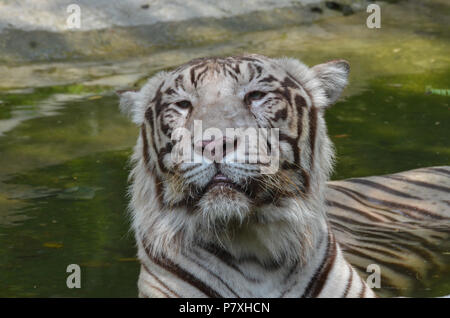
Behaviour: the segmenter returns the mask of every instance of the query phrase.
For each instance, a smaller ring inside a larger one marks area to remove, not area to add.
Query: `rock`
[[[342,8],[342,12],[344,16],[346,16],[354,14],[354,11],[350,5],[343,5]]]
[[[334,1],[326,1],[325,4],[325,6],[329,9],[338,11],[342,11],[342,5]]]
[[[354,13],[354,11],[350,5],[346,4],[341,4],[334,1],[326,1],[325,4],[325,6],[329,9],[337,11],[342,12],[345,17]]]

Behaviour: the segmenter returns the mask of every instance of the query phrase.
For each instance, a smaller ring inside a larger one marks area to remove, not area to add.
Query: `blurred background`
[[[337,148],[337,164],[333,179],[384,174],[428,166],[450,164],[449,92],[450,86],[450,2],[445,0],[377,1],[381,9],[381,28],[368,29],[366,8],[372,1],[271,0],[229,1],[199,0],[76,0],[18,1],[0,0],[0,297],[135,297],[139,266],[135,256],[136,251],[126,212],[127,161],[139,131],[118,110],[117,89],[138,88],[157,71],[169,69],[196,57],[215,55],[224,56],[248,52],[277,57],[286,56],[298,58],[309,66],[341,57],[351,64],[350,83],[340,101],[328,111],[326,117],[330,135]],[[449,269],[426,277],[409,272],[402,289],[382,284],[379,295],[434,296],[448,294],[450,290]],[[68,289],[66,267],[72,263],[81,265],[81,289]],[[75,15],[78,9],[67,10],[72,3],[79,7],[79,26]],[[437,252],[448,255],[448,246],[444,246]]]

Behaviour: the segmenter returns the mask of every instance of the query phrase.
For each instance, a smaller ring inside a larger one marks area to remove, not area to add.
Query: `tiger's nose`
[[[221,138],[208,140],[204,140],[198,141],[195,145],[195,152],[203,156],[212,161],[221,162],[224,157],[236,150],[238,145],[237,138],[230,138],[225,137]]]

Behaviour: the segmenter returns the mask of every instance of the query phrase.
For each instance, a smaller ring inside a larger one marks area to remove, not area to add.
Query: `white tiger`
[[[157,73],[138,93],[129,91],[121,94],[120,106],[141,129],[132,159],[134,167],[130,175],[132,181],[130,206],[141,268],[138,284],[140,297],[375,297],[374,293],[346,260],[339,244],[336,240],[327,217],[326,184],[333,165],[333,147],[328,137],[324,117],[324,110],[336,101],[347,82],[349,66],[346,61],[336,60],[309,68],[297,60],[288,58],[274,59],[258,55],[246,55],[223,58],[204,58],[191,61],[170,72]],[[175,128],[184,127],[193,132],[196,120],[201,120],[203,129],[214,127],[223,132],[228,128],[279,128],[279,170],[274,174],[261,174],[262,163],[241,163],[226,159],[235,156],[245,159],[249,152],[240,151],[241,137],[193,140],[194,153],[215,147],[225,150],[214,162],[204,160],[199,163],[173,161],[171,154],[178,141],[170,139]]]

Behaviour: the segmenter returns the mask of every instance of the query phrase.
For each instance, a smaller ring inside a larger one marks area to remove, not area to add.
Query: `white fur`
[[[297,262],[303,266],[317,263],[317,249],[319,240],[327,235],[326,208],[324,195],[326,182],[332,170],[334,154],[333,147],[327,135],[322,109],[335,102],[345,85],[348,72],[348,64],[343,61],[331,62],[309,68],[297,60],[286,58],[274,60],[259,56],[255,56],[268,63],[267,69],[282,72],[273,65],[278,65],[300,82],[307,93],[308,107],[318,107],[318,114],[314,165],[310,166],[308,150],[301,152],[303,162],[308,170],[311,184],[309,194],[304,197],[283,199],[283,208],[272,205],[249,209],[251,202],[244,194],[237,193],[234,201],[218,196],[214,198],[202,197],[198,203],[200,213],[191,213],[182,207],[159,206],[155,186],[155,174],[162,174],[153,164],[146,166],[142,153],[143,139],[139,137],[132,159],[133,169],[130,175],[132,182],[130,208],[141,260],[145,264],[147,255],[143,250],[145,246],[154,258],[170,255],[175,258],[180,257],[182,252],[192,255],[190,251],[203,244],[213,243],[222,247],[236,259],[252,256],[262,263],[271,262],[283,262],[284,267]],[[164,81],[169,82],[174,75],[170,73],[161,72],[154,77],[137,93],[128,92],[121,95],[121,109],[129,115],[136,124],[145,125],[145,112],[159,85]],[[207,105],[214,105],[214,96],[231,92],[223,82],[211,83],[199,90],[200,95],[194,98],[201,99],[202,92],[209,96],[203,107],[193,111],[207,111]],[[201,166],[197,168],[204,172],[189,182],[204,184],[216,171],[210,166]],[[242,127],[245,122],[238,108],[234,108],[232,116],[219,118],[223,120],[230,120],[237,126]],[[184,187],[165,195],[165,201],[176,202],[179,198],[180,191],[188,191]],[[231,175],[238,177],[241,172],[238,165],[226,165]],[[299,142],[307,144],[309,134],[303,133],[303,139]],[[308,118],[304,115],[304,129],[309,127]],[[237,98],[229,97],[228,102]],[[238,105],[238,99],[232,105]],[[215,116],[206,112],[206,116]],[[157,154],[151,153],[154,159]],[[216,80],[212,76],[209,81]]]

